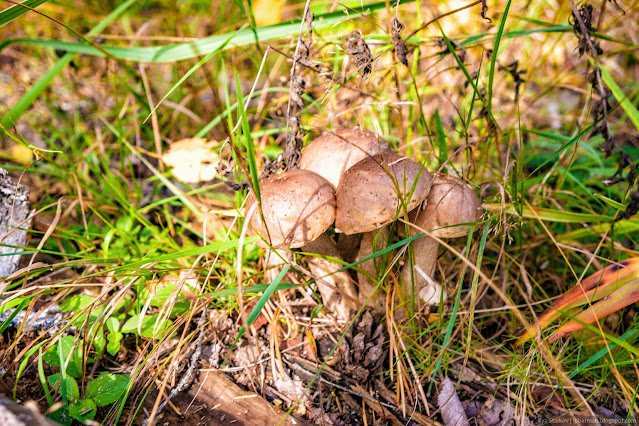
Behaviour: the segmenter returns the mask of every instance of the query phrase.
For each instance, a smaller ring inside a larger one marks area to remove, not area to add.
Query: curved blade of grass
[[[439,163],[440,167],[444,165],[448,159],[448,152],[446,140],[446,135],[444,131],[443,124],[440,117],[439,111],[437,108],[435,112],[436,132],[437,136],[438,154]]]
[[[262,310],[264,306],[274,292],[278,287],[279,283],[290,268],[290,264],[286,264],[280,272],[275,278],[268,286],[250,313],[247,318],[247,326],[250,327],[257,318]],[[239,331],[234,343],[235,344],[242,337],[246,330],[243,325]]]
[[[216,252],[233,248],[237,248],[239,243],[239,239],[224,241],[213,243],[208,245],[182,251],[153,257],[132,262],[116,268],[114,269],[133,268],[141,266],[148,263],[161,262],[186,257],[197,256],[201,254]],[[244,238],[244,243],[245,245],[257,242],[261,238],[258,236],[251,237]]]
[[[631,102],[624,94],[615,81],[612,77],[604,67],[600,66],[601,76],[604,82],[611,90],[613,95],[618,101],[620,106],[622,107],[637,130],[639,130],[639,112],[635,106]]]
[[[129,47],[102,45],[97,45],[116,59],[129,60],[140,62],[174,62],[193,58],[205,55],[219,48],[228,38],[230,34],[226,33],[200,39],[196,41],[149,47]],[[76,53],[81,53],[103,57],[105,53],[86,43],[78,42],[24,38],[14,38],[0,42],[0,51],[12,43],[24,43]],[[347,21],[351,19],[358,19],[361,14],[368,14],[386,7],[386,2],[382,1],[368,5],[360,6],[349,9],[359,14],[345,15],[343,8],[335,11],[316,15],[313,23],[314,27],[323,27]],[[255,29],[260,42],[266,41],[298,33],[300,25],[300,19],[288,22]],[[255,33],[251,28],[239,31],[234,31],[234,40],[223,49],[251,44],[255,42]]]
[[[49,0],[26,0],[18,4],[16,4],[0,12],[0,27],[1,27],[29,11],[29,8],[35,8],[40,5],[44,3]],[[23,7],[23,5],[26,6],[28,7]]]
[[[22,301],[2,324],[0,327],[0,333],[3,333],[6,329],[12,322],[15,318],[22,310],[27,308],[31,301],[31,298],[29,298],[22,300]],[[19,301],[21,299],[15,299]]]
[[[613,208],[621,211],[625,210],[626,207],[627,206],[614,200],[608,197],[598,194],[594,193],[593,196],[598,199],[602,201],[609,206]]]
[[[535,129],[521,128],[521,131],[541,136],[548,139],[564,143],[575,143],[575,138],[558,134],[553,132],[544,131]],[[591,153],[591,158],[598,163],[601,168],[604,168],[604,164],[597,152],[588,144],[585,143],[580,145]],[[568,147],[562,145],[562,148],[551,155],[548,160],[557,155]],[[540,167],[548,163],[546,162]],[[592,139],[589,141],[592,142]]]
[[[229,287],[228,289],[222,290],[217,291],[209,293],[202,293],[201,296],[210,296],[219,298],[237,295],[238,291],[237,287]],[[267,285],[260,284],[256,285],[243,287],[245,293],[254,293],[263,292],[268,290],[271,284]],[[299,287],[303,286],[301,284],[285,283],[281,283],[273,290],[276,291],[285,290]]]
[[[492,115],[492,100],[493,86],[496,62],[499,52],[499,45],[501,40],[509,10],[511,4],[511,0],[508,0],[500,22],[500,25],[494,43],[493,52],[491,56],[491,62],[489,70],[489,75],[488,88],[486,109],[489,116]]]
[[[617,343],[611,342],[608,346],[603,348],[593,355],[576,369],[567,376],[571,379],[607,354],[611,351],[616,347],[617,347]],[[621,341],[625,341],[637,334],[637,330],[634,329],[630,329],[618,338]]]
[[[10,128],[13,122],[17,121],[27,108],[29,108],[44,89],[49,86],[53,79],[58,74],[72,61],[75,56],[73,53],[67,53],[55,63],[55,65],[44,74],[10,109],[0,120],[0,124],[6,128]],[[133,4],[137,0],[128,0],[119,6],[92,29],[86,36],[94,36],[100,33],[113,21]],[[0,51],[5,47],[6,41],[0,44]],[[0,135],[5,134],[4,130],[0,127]]]
[[[425,237],[425,233],[421,233],[416,235],[402,240],[394,244],[390,245],[383,249],[373,253],[366,257],[344,266],[335,272],[340,272],[351,268],[359,264],[367,261],[376,257],[387,253],[403,246],[418,238]]]
[[[475,96],[486,106],[486,110],[489,118],[495,125],[499,130],[499,125],[493,116],[491,111],[488,110],[486,97],[482,95],[480,91],[476,82],[478,79],[474,80],[471,76],[463,62],[455,50],[455,47],[453,46],[451,41],[445,33],[442,27],[438,23],[440,32],[450,52],[453,56],[458,66],[462,71],[467,81],[473,89]]]
[[[528,175],[527,179],[536,174],[537,170],[538,171],[551,161],[557,156],[570,147],[574,144],[579,142],[581,138],[591,131],[594,125],[590,125],[577,135],[573,138],[567,143],[559,149],[550,155],[549,155],[547,159],[532,172]],[[521,129],[527,132],[536,133],[528,129]]]

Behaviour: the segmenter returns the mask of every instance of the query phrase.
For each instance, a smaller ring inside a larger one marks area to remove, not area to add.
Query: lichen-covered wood
[[[43,416],[35,409],[28,408],[12,401],[5,397],[0,396],[0,424],[4,426],[59,426],[59,424]]]
[[[16,247],[26,247],[27,231],[31,224],[29,197],[29,192],[25,187],[14,182],[11,178],[6,170],[0,168],[0,277],[9,275],[16,270],[20,257],[19,255],[7,256],[6,253],[13,253],[19,251]]]

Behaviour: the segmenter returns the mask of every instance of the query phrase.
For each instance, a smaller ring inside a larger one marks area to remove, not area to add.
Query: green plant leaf
[[[186,72],[179,80],[162,98],[155,106],[149,114],[145,120],[145,122],[150,118],[153,113],[162,103],[168,97],[185,81],[196,71],[203,65],[221,51],[224,50],[236,33],[232,33],[223,43],[211,52],[209,53],[197,63]]]
[[[43,358],[42,349],[40,346],[39,351],[38,360],[38,376],[44,391],[47,402],[49,406],[52,406],[54,402],[52,397],[50,391],[46,378],[43,365]]]
[[[80,396],[79,389],[78,385],[76,381],[73,377],[68,376],[64,379],[66,391],[66,396],[69,402],[75,402],[79,400]],[[60,372],[47,377],[47,381],[50,387],[58,390],[62,395],[63,391],[61,383],[62,381]]]
[[[93,342],[94,346],[97,353],[101,353],[104,349],[107,342],[102,332],[100,332],[94,337]]]
[[[18,297],[8,302],[0,304],[0,314],[4,313],[10,309],[20,305],[25,301],[29,301],[33,298],[31,297]]]
[[[69,405],[69,412],[70,416],[79,421],[83,423],[87,420],[93,420],[97,411],[97,407],[95,403],[91,399],[87,399],[83,401]]]
[[[572,379],[578,374],[588,367],[593,364],[606,355],[608,355],[618,344],[614,342],[611,342],[605,347],[600,350],[579,366],[572,372],[568,376],[569,379]],[[636,329],[630,329],[618,338],[621,342],[629,339],[638,333]]]
[[[122,333],[138,333],[138,323],[140,323],[139,329],[142,337],[160,339],[165,332],[172,327],[172,321],[168,319],[164,319],[159,323],[160,318],[159,314],[147,315],[137,314],[128,319],[121,328]]]
[[[244,106],[240,99],[243,99],[238,71],[235,70],[236,89],[238,94],[238,100],[237,104],[238,108],[238,115],[240,118],[242,126],[242,131],[245,141],[250,177],[251,175],[252,186],[257,202],[261,203],[261,196],[259,184],[259,177],[257,167],[256,157],[247,116]]]
[[[105,325],[107,329],[110,333],[114,333],[118,332],[120,328],[120,324],[118,320],[114,317],[110,317],[106,320]]]
[[[594,198],[595,197],[601,200],[609,206],[615,209],[623,211],[626,207],[625,205],[614,200],[608,197],[604,196],[600,194],[594,194]]]
[[[506,22],[511,4],[511,0],[508,0],[504,11],[501,18],[499,27],[495,38],[489,71],[489,79],[488,86],[487,103],[486,108],[489,115],[493,114],[492,113],[492,107],[493,89],[494,77],[496,66],[497,57],[499,56],[499,48],[500,42],[504,32],[505,22]]]
[[[11,324],[14,319],[21,311],[29,306],[31,298],[17,298],[13,300],[21,303],[18,304],[18,305],[5,321],[0,325],[0,333],[4,332],[9,325]],[[4,306],[0,307],[0,312],[4,312],[3,311]]]
[[[113,356],[114,356],[119,352],[121,345],[120,343],[123,337],[123,333],[113,333],[108,335],[108,343],[106,348],[108,353]]]
[[[68,358],[72,350],[74,352],[69,361],[66,367],[66,373],[77,378],[81,377],[82,361],[82,339],[77,339],[73,336],[63,336],[58,342],[43,354],[43,360],[52,366],[61,367],[60,359],[62,358],[65,362]],[[61,357],[59,356],[58,347],[60,347],[61,353]]]
[[[91,399],[95,402],[97,406],[104,406],[116,402],[123,396],[130,384],[130,379],[128,375],[113,374],[104,372],[90,383],[87,387],[86,392],[86,397]]]

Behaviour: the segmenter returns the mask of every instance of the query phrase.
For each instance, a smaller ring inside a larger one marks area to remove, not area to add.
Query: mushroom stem
[[[432,278],[434,274],[439,244],[436,240],[428,236],[424,236],[412,242],[413,248],[413,252],[415,261],[412,263],[413,267],[411,271],[411,264],[408,260],[401,271],[401,274],[407,294],[411,294],[413,289],[412,282],[414,286],[415,295],[420,295],[425,287],[435,287],[430,283],[434,283]],[[435,304],[439,302],[438,298]]]
[[[265,283],[271,283],[281,271],[284,265],[293,261],[294,255],[290,250],[284,249],[276,249],[272,250],[267,248],[264,254],[264,275]]]
[[[458,238],[468,235],[472,225],[462,225],[469,223],[476,222],[480,220],[481,205],[479,199],[470,186],[457,178],[445,175],[436,175],[433,180],[431,189],[426,199],[424,209],[417,211],[412,221],[418,227],[410,230],[410,235],[415,235],[419,232],[424,231],[439,238]],[[438,304],[442,297],[442,286],[433,279],[438,247],[438,242],[429,236],[425,236],[413,242],[414,263],[406,262],[401,272],[405,287],[415,283],[415,290],[423,301],[430,304]],[[444,292],[443,299],[448,296]]]
[[[366,303],[368,298],[368,306],[372,307],[376,312],[385,312],[385,292],[378,288],[378,283],[371,280],[364,273],[358,273],[359,295],[360,304]],[[384,226],[373,231],[363,233],[357,258],[358,261],[371,255],[375,252],[386,248],[390,232],[388,226]],[[378,273],[375,264],[376,259],[372,258],[359,264],[360,269],[373,277],[377,277]],[[376,294],[373,293],[378,290]]]
[[[326,307],[328,312],[333,313],[341,320],[348,320],[352,318],[351,310],[357,310],[357,289],[346,271],[338,271],[343,266],[338,263],[327,260],[318,257],[308,256],[307,260],[310,271],[316,281],[318,290]],[[332,257],[341,260],[341,257],[335,244],[325,232],[320,237],[304,246],[301,251]]]

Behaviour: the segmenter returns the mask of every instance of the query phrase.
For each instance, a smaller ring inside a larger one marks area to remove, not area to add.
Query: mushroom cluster
[[[251,193],[247,201],[245,215],[254,233],[258,234],[277,252],[267,251],[266,267],[273,267],[283,260],[292,261],[291,249],[300,248],[303,252],[324,255],[308,259],[308,264],[327,309],[339,319],[347,320],[351,318],[351,311],[366,302],[378,311],[385,311],[385,297],[378,284],[368,277],[377,277],[373,254],[386,246],[391,234],[387,226],[401,216],[408,217],[417,225],[411,231],[411,235],[426,231],[440,238],[466,235],[473,223],[480,219],[480,200],[471,188],[460,180],[449,176],[431,174],[418,162],[396,154],[388,142],[371,131],[354,128],[327,132],[310,143],[302,152],[299,169],[286,171],[278,175],[260,181],[261,203],[259,207],[255,195]],[[401,274],[406,288],[411,288],[414,281],[416,291],[426,303],[439,303],[439,297],[434,297],[432,274],[438,246],[431,237],[422,237],[414,242],[415,261],[406,261]],[[326,232],[333,223],[336,232],[345,235],[361,235],[361,241],[357,258],[362,261],[359,266],[363,273],[358,274],[358,287],[347,271],[340,271],[341,265],[324,259],[328,257],[340,259],[340,252],[335,242]]]

